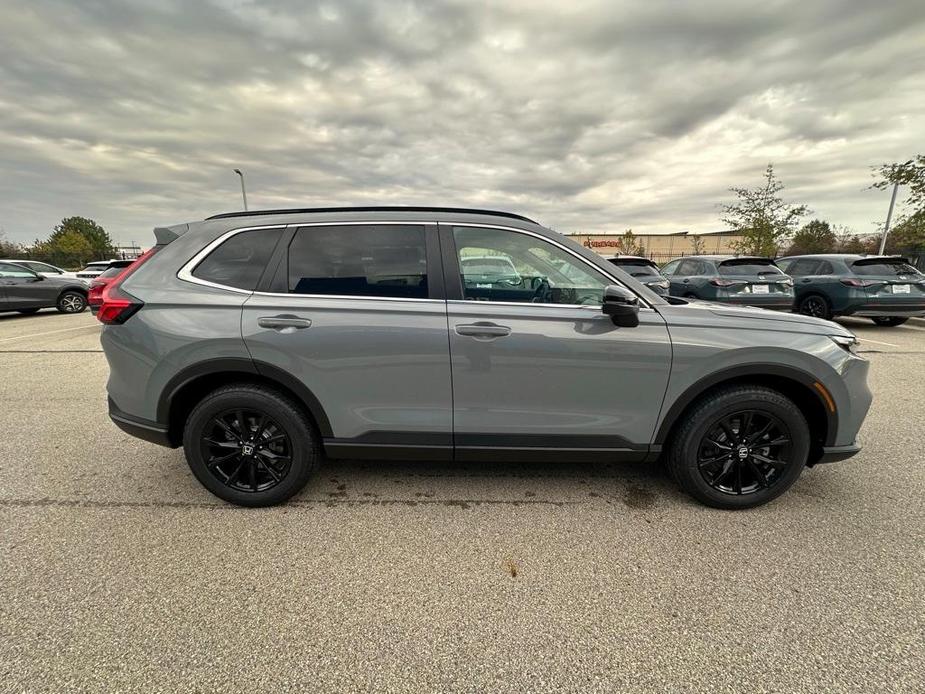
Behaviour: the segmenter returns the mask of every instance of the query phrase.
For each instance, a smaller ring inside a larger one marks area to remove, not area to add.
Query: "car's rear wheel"
[[[269,506],[283,502],[302,489],[319,465],[321,457],[320,440],[307,416],[300,407],[283,394],[266,387],[247,384],[226,386],[205,397],[189,415],[184,432],[183,444],[187,460],[194,475],[213,494],[228,502],[245,506]]]
[[[37,313],[41,309],[37,308],[29,308],[27,309],[22,309],[18,310],[19,313],[25,315],[33,315]]]
[[[86,296],[79,292],[75,291],[66,291],[61,294],[57,300],[56,307],[59,312],[72,314],[83,312],[87,306],[87,300]]]
[[[796,481],[805,465],[810,450],[810,433],[805,419],[792,401],[778,392],[761,386],[735,386],[714,392],[699,402],[689,414],[673,438],[667,461],[672,474],[684,491],[707,505],[727,509],[749,508],[766,503],[783,493]]]
[[[831,306],[826,298],[817,294],[810,294],[799,301],[798,312],[804,315],[825,319],[831,319],[832,315]]]
[[[908,319],[907,317],[901,317],[894,316],[890,317],[873,317],[872,320],[876,325],[883,327],[895,327],[906,323]]]

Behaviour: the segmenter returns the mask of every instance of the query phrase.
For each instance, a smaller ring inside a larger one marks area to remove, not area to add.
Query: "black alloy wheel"
[[[805,416],[792,400],[780,392],[759,384],[743,384],[720,388],[705,395],[687,411],[678,429],[672,433],[666,453],[666,464],[672,475],[684,491],[703,503],[721,509],[745,509],[767,503],[787,490],[799,477],[809,457],[812,438]]]
[[[789,429],[781,420],[768,412],[755,410],[746,410],[722,416],[701,439],[697,460],[698,469],[705,482],[713,489],[725,494],[738,495],[749,495],[772,487],[781,479],[784,472],[791,463],[792,441]]]
[[[222,387],[205,396],[190,412],[183,430],[183,447],[191,470],[198,480],[213,494],[230,503],[249,507],[270,506],[284,502],[302,489],[319,466],[322,458],[321,439],[313,422],[302,405],[287,395],[263,384],[239,383]]]
[[[804,298],[799,305],[799,313],[818,318],[827,319],[831,318],[831,314],[828,303],[825,298],[819,295],[811,295]]]
[[[203,458],[209,471],[218,482],[239,492],[252,493],[266,491],[278,485],[288,475],[292,460],[292,445],[290,437],[280,424],[263,412],[251,409],[237,409],[220,413],[213,417],[204,429],[200,439]]]

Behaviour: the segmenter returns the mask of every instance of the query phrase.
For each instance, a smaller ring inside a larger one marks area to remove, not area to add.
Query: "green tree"
[[[94,259],[103,259],[111,257],[114,253],[114,244],[110,236],[101,226],[91,219],[76,216],[63,219],[61,223],[57,225],[46,243],[52,246],[56,246],[62,238],[72,233],[76,233],[85,239]],[[68,244],[72,250],[77,248],[74,238],[68,238]]]
[[[697,234],[689,235],[692,255],[703,255],[705,252],[706,245],[701,235]]]
[[[25,257],[25,250],[23,246],[14,242],[8,241],[4,230],[0,228],[0,258],[16,259]]]
[[[827,253],[835,252],[838,245],[838,240],[835,231],[829,223],[818,219],[814,219],[806,224],[798,231],[792,237],[788,255]]]
[[[908,187],[908,196],[904,204],[914,213],[925,211],[925,155],[920,154],[902,164],[892,163],[871,167],[877,180],[870,187],[877,189],[887,189],[897,183],[901,186]]]
[[[637,241],[637,239],[632,229],[627,229],[620,239],[620,245],[621,253],[629,255],[645,255],[645,249],[643,245]]]
[[[914,251],[925,251],[925,208],[904,218],[895,226],[891,230],[887,240],[886,253],[904,253]]]
[[[793,233],[800,218],[810,212],[805,205],[796,205],[784,202],[780,194],[785,186],[775,177],[773,164],[768,164],[764,176],[765,184],[755,189],[736,187],[728,189],[737,196],[736,202],[722,205],[723,213],[721,219],[729,228],[742,234],[743,240],[732,245],[737,252],[773,257],[777,256],[780,248]]]

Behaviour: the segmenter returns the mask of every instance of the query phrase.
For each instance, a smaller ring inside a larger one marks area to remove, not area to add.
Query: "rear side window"
[[[295,294],[356,296],[403,298],[428,298],[425,232],[424,225],[365,225],[324,226],[304,227],[297,230],[289,247],[288,262],[288,291]]]
[[[252,291],[256,288],[258,282],[282,232],[281,228],[239,232],[214,249],[193,271],[192,275],[199,279],[221,285]]]
[[[835,274],[834,268],[830,262],[826,261],[822,261],[816,271],[816,274],[821,275],[830,275]]]
[[[114,277],[118,275],[127,267],[132,263],[125,263],[123,264],[112,264],[109,268],[99,275],[100,279]]]
[[[678,276],[694,276],[707,274],[706,266],[702,261],[688,259],[681,262],[677,272]]]
[[[749,261],[727,261],[719,264],[719,274],[728,276],[731,275],[748,275],[771,274],[782,274],[779,268],[772,263]]]

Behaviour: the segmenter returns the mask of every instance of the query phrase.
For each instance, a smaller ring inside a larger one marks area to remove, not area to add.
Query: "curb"
[[[909,322],[919,327],[925,327],[925,318],[915,317],[911,318]]]

